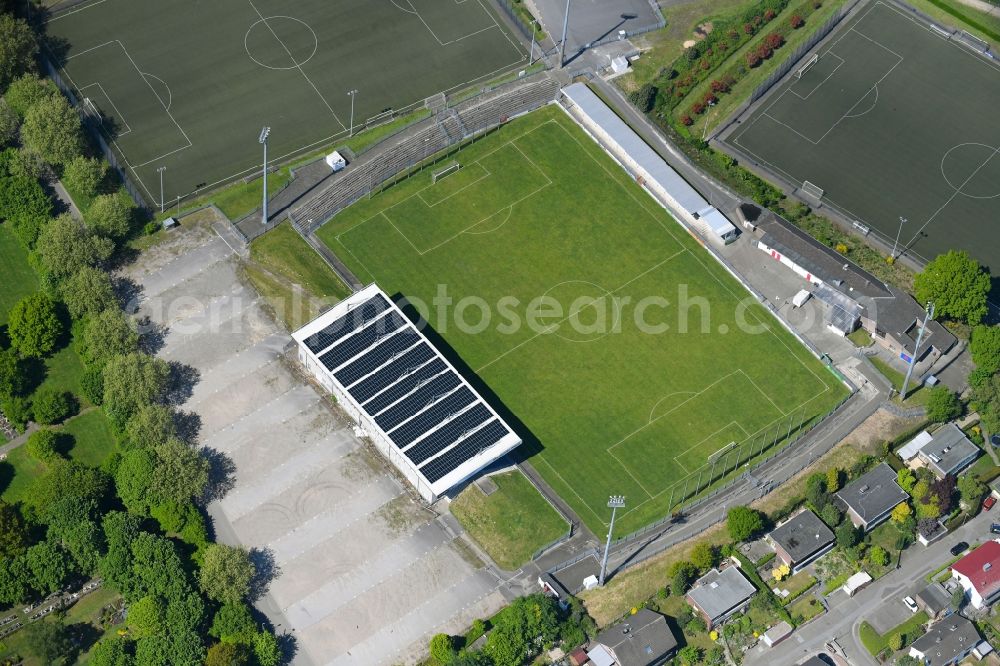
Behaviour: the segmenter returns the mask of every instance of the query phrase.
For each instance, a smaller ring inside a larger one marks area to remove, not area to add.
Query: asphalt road
[[[899,569],[883,577],[852,597],[838,591],[828,597],[829,611],[822,619],[812,622],[794,633],[790,638],[771,649],[754,650],[747,654],[745,664],[788,664],[797,663],[835,638],[844,651],[853,666],[877,666],[858,638],[858,629],[864,620],[871,622],[876,614],[896,610],[892,605],[902,606],[901,598],[913,594],[926,586],[925,576],[952,558],[948,550],[959,541],[966,541],[973,547],[989,539],[989,527],[992,519],[998,517],[992,512],[984,512],[949,535],[925,548],[917,543],[903,553]]]

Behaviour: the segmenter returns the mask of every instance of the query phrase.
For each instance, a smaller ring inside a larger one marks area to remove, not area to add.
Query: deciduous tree
[[[17,18],[8,13],[1,13],[0,18],[0,92],[5,91],[15,78],[35,69],[38,46],[37,40],[34,32],[25,20]]]
[[[46,97],[60,94],[53,83],[47,79],[39,79],[36,75],[29,73],[20,76],[11,82],[4,95],[6,101],[10,107],[19,117],[23,118],[30,107]]]
[[[15,142],[18,136],[18,131],[20,123],[20,119],[16,113],[3,98],[0,98],[0,147],[7,146]]]
[[[992,325],[980,325],[973,328],[969,348],[971,356],[978,369],[989,374],[1000,372],[1000,326]]]
[[[65,327],[59,315],[56,302],[44,293],[38,292],[24,297],[11,309],[8,319],[8,335],[12,345],[23,357],[44,357],[53,352],[65,332]]]
[[[68,629],[59,618],[42,622],[31,622],[22,630],[25,643],[28,650],[45,664],[57,664],[72,663],[72,657],[76,652],[74,641],[72,636]]]
[[[25,446],[28,453],[37,460],[44,463],[52,462],[60,457],[58,434],[53,430],[49,428],[41,428],[29,436]]]
[[[26,561],[32,576],[32,588],[46,594],[57,592],[72,574],[74,570],[70,557],[64,550],[54,543],[48,541],[44,541],[29,548],[26,554]]]
[[[134,207],[130,199],[122,193],[117,193],[98,195],[94,200],[87,212],[86,217],[87,224],[99,234],[114,238],[123,238],[128,232],[130,227],[132,212]]]
[[[81,353],[86,361],[93,366],[102,367],[108,359],[114,356],[125,356],[137,352],[139,336],[134,323],[122,312],[115,308],[110,308],[88,318],[84,326],[80,347]]]
[[[201,498],[208,483],[210,466],[208,461],[199,451],[177,439],[171,439],[154,448],[156,463],[151,482],[150,491],[155,502],[171,501],[180,504]]]
[[[25,522],[17,506],[0,501],[0,559],[11,559],[23,555],[29,543],[29,533]]]
[[[953,392],[945,386],[941,385],[929,389],[929,394],[925,408],[927,418],[934,422],[943,423],[951,420],[961,415],[962,411],[962,405],[958,395]]]
[[[966,322],[972,325],[978,324],[987,313],[987,296],[991,288],[990,277],[975,260],[964,251],[952,250],[935,258],[915,277],[914,284],[917,300],[921,303],[933,302],[936,307],[936,315]]]
[[[695,545],[690,554],[690,561],[702,572],[709,570],[717,564],[717,552],[714,546],[707,542],[703,541]]]
[[[39,389],[33,397],[33,415],[36,422],[45,425],[50,425],[60,423],[78,412],[79,406],[78,401],[71,393],[50,387]]]
[[[114,251],[114,241],[95,234],[68,214],[63,214],[46,224],[42,229],[38,237],[36,248],[42,260],[42,267],[57,280],[65,278],[86,266],[99,266],[110,258]]]
[[[14,349],[0,349],[0,396],[5,397],[20,395],[27,389],[27,378],[24,366]]]
[[[95,316],[106,310],[118,308],[110,278],[106,272],[90,266],[83,266],[67,278],[60,288],[60,294],[71,316],[76,320],[88,316]]]
[[[239,604],[248,596],[256,570],[247,551],[241,547],[235,547],[222,544],[212,544],[206,550],[200,573],[201,588],[209,598],[228,604]]]
[[[52,95],[39,100],[30,107],[25,114],[20,133],[23,145],[30,151],[38,155],[51,165],[61,165],[65,164],[81,153],[83,142],[80,118],[62,95]]]
[[[762,516],[758,511],[744,506],[737,506],[730,509],[727,514],[727,527],[730,537],[737,542],[742,542],[751,538],[757,534],[762,530],[764,525]]]
[[[108,165],[104,160],[77,155],[65,165],[62,179],[66,186],[75,193],[89,198],[94,195],[106,176]]]
[[[140,353],[131,353],[126,355],[110,357],[104,368],[104,399],[103,406],[110,420],[117,430],[121,431],[127,422],[141,407],[156,403],[162,396],[166,388],[169,375],[169,368],[165,361]]]

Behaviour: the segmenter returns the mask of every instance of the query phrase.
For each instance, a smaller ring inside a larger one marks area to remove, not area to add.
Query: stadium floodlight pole
[[[157,168],[160,179],[160,191],[161,215],[165,210],[164,188],[163,181],[163,173],[167,167],[165,166],[161,166]]]
[[[268,125],[262,128],[259,137],[259,143],[263,145],[263,169],[262,173],[263,185],[262,216],[262,224],[266,226],[268,220],[267,201],[268,203],[267,184],[267,142],[271,129]]]
[[[529,27],[532,33],[531,38],[531,45],[529,51],[529,68],[533,63],[534,58],[535,36],[535,26],[537,22],[537,19],[532,18]]]
[[[607,566],[614,524],[616,512],[617,508],[622,508],[625,504],[625,498],[621,495],[614,495],[609,497],[607,506],[612,509],[611,520],[608,533],[606,545],[602,561],[601,569],[600,573],[599,586],[603,586],[605,582]]]
[[[564,23],[560,51],[560,67],[565,66],[565,52],[567,37],[569,20],[570,0],[566,0]]]
[[[911,378],[912,372],[915,365],[919,350],[926,328],[928,321],[934,316],[935,306],[933,302],[929,302],[926,307],[925,313],[925,317],[922,323],[916,340],[913,354],[910,359],[900,395],[902,400],[906,399],[908,384]]]
[[[904,224],[908,221],[906,217],[901,216],[899,217],[900,223],[896,238],[891,255],[890,256],[894,261],[897,257],[896,253],[901,232]]]
[[[358,89],[353,89],[347,93],[351,98],[351,106],[350,125],[349,136],[353,136],[354,113],[354,109],[355,97],[358,92]]]

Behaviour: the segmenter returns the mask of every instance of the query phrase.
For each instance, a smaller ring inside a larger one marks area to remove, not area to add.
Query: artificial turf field
[[[263,162],[257,139],[263,125],[271,127],[269,159],[276,161],[347,136],[351,121],[351,90],[355,90],[354,127],[390,108],[403,109],[435,94],[513,69],[526,61],[526,51],[496,17],[485,0],[301,0],[291,3],[274,0],[169,0],[94,0],[50,17],[46,27],[47,50],[62,66],[63,78],[102,113],[104,129],[150,201],[160,203],[159,168],[164,166],[164,198],[168,203],[198,190],[247,174]]]
[[[824,200],[866,225],[891,245],[900,229],[900,217],[905,218],[899,243],[919,258],[929,259],[950,249],[964,249],[995,272],[1000,269],[1000,130],[996,110],[1000,105],[1000,64],[975,54],[954,40],[949,40],[894,5],[874,1],[843,26],[820,51],[820,59],[799,78],[790,77],[725,140],[796,186],[807,180],[825,191]]]
[[[465,368],[468,376],[526,439],[521,451],[595,532],[604,529],[608,494],[625,494],[629,507],[616,524],[616,533],[626,533],[665,515],[671,493],[713,453],[733,442],[747,442],[777,426],[822,415],[845,396],[847,390],[557,107],[550,106],[516,120],[451,157],[338,214],[317,233],[365,281],[375,281],[384,289],[430,305],[422,313]],[[650,297],[705,305],[691,311],[688,332],[681,332],[679,308],[656,303],[643,312],[649,327],[637,325],[636,304]],[[432,301],[442,287],[455,302],[442,317]],[[462,167],[433,185],[432,173],[455,159]],[[737,325],[741,319],[767,328],[750,334]],[[526,325],[532,309],[545,311],[533,327]]]

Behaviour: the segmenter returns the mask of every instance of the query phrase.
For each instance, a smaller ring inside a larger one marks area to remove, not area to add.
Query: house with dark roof
[[[932,620],[950,615],[952,611],[951,604],[951,596],[940,583],[931,583],[915,595],[915,600],[918,606],[927,613]]]
[[[831,550],[835,543],[834,533],[810,509],[806,508],[797,513],[769,533],[766,538],[774,549],[779,559],[790,567],[793,573],[797,572]]]
[[[704,619],[709,629],[716,625],[720,624],[733,615],[745,609],[757,591],[756,587],[743,575],[738,566],[729,566],[721,570],[713,569],[697,580],[686,596],[688,602]]]
[[[943,478],[948,475],[956,476],[974,462],[981,452],[979,448],[973,443],[955,423],[948,423],[931,433],[921,433],[918,438],[926,434],[926,440],[916,453],[916,457],[924,464],[939,478]]]
[[[835,496],[843,506],[854,525],[868,531],[887,519],[898,504],[907,500],[910,496],[897,484],[897,473],[885,463],[881,463],[870,471],[845,486]]]
[[[952,576],[962,586],[974,607],[981,610],[993,604],[1000,596],[1000,540],[992,540],[984,543],[956,562],[951,566]]]
[[[869,332],[877,343],[908,363],[915,352],[916,339],[924,313],[923,307],[907,294],[883,282],[831,248],[818,241],[802,230],[770,211],[757,209],[757,215],[741,209],[741,220],[754,218],[752,223],[744,222],[744,226],[752,230],[758,248],[796,273],[808,283],[814,296],[826,305],[826,325],[838,334],[846,335],[860,326]],[[934,362],[954,346],[958,340],[943,325],[931,319],[921,344],[916,370],[919,375],[928,371]]]
[[[910,646],[909,655],[929,666],[954,666],[972,654],[978,659],[993,649],[984,642],[974,624],[967,619],[958,615],[953,615],[945,620],[936,624]]]
[[[603,658],[605,663],[615,666],[658,666],[670,660],[677,651],[678,643],[664,616],[648,609],[639,609],[635,614],[599,633],[587,656],[596,664]]]

